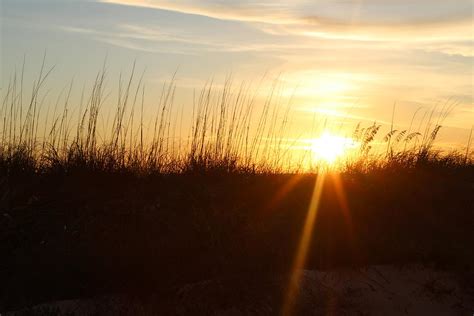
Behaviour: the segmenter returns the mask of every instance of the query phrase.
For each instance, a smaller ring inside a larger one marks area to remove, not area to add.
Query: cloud
[[[149,33],[151,31],[127,25],[123,25],[117,30],[104,31],[88,28],[63,26],[59,28],[63,31],[86,35],[93,39],[113,46],[151,53],[158,53],[177,54],[192,55],[202,49],[202,47],[196,47],[197,43],[193,43],[193,41],[188,41],[165,34],[159,33]],[[168,44],[175,42],[189,44],[193,44],[187,50],[181,46],[177,47]]]
[[[309,43],[304,43],[300,41],[290,40],[284,40],[281,38],[269,38],[267,34],[254,40],[245,38],[239,40],[222,36],[209,36],[208,32],[199,33],[195,31],[190,33],[189,29],[178,27],[132,24],[118,24],[103,30],[90,28],[61,26],[61,30],[78,34],[82,34],[107,43],[116,46],[148,52],[164,52],[169,53],[192,54],[207,52],[233,53],[244,52],[262,53],[281,52],[292,50],[306,50],[314,47]]]
[[[282,10],[278,10],[281,5],[276,5],[263,1],[257,4],[239,4],[236,2],[225,3],[221,2],[203,1],[198,4],[192,1],[181,1],[178,3],[174,1],[160,0],[99,0],[99,2],[150,8],[172,11],[187,14],[199,15],[222,20],[228,20],[252,22],[261,22],[273,24],[291,24],[297,22]],[[262,10],[265,14],[261,14]]]
[[[293,34],[326,38],[361,40],[403,40],[438,39],[463,40],[472,38],[472,2],[468,0],[447,1],[443,0],[347,0],[343,1],[331,0],[308,1],[302,0],[279,2],[264,0],[254,3],[244,1],[240,2],[206,1],[185,0],[180,2],[165,0],[98,0],[101,2],[132,6],[152,8],[202,16],[217,19],[254,23],[263,30],[272,34]]]

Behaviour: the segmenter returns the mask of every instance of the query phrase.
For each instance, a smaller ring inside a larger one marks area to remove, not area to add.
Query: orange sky
[[[216,89],[222,86],[227,75],[232,74],[236,86],[243,80],[255,87],[265,74],[265,79],[260,89],[263,98],[274,80],[279,82],[279,94],[282,99],[293,97],[294,118],[300,127],[310,125],[316,114],[320,120],[328,119],[335,123],[330,128],[336,130],[342,121],[350,129],[358,122],[370,124],[374,121],[390,123],[393,106],[396,102],[395,124],[398,129],[408,128],[415,110],[420,109],[416,122],[434,107],[440,110],[447,103],[456,105],[445,122],[439,141],[448,147],[465,145],[474,120],[473,75],[473,3],[469,0],[448,1],[442,0],[392,0],[248,1],[216,1],[110,0],[94,1],[68,0],[62,1],[4,0],[1,5],[2,45],[1,75],[3,89],[14,72],[20,69],[25,55],[26,63],[25,84],[33,82],[46,50],[48,66],[55,65],[55,71],[48,80],[49,97],[53,103],[74,77],[72,100],[77,100],[84,83],[90,84],[107,55],[109,107],[113,107],[119,73],[128,73],[135,59],[139,73],[144,70],[149,108],[158,96],[161,85],[171,78],[176,69],[177,101],[190,116],[193,91],[201,89],[212,78]]]

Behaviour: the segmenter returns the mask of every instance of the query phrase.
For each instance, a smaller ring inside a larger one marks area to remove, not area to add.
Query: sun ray
[[[357,236],[354,231],[354,226],[347,196],[340,174],[336,173],[331,175],[331,178],[339,208],[343,215],[346,227],[348,234],[348,240],[350,244],[350,250],[352,251],[353,259],[360,260],[360,249],[358,241]]]
[[[317,176],[312,194],[310,203],[304,225],[293,264],[290,273],[290,279],[288,288],[282,309],[282,315],[284,316],[291,315],[298,294],[302,272],[307,258],[308,250],[310,246],[313,231],[321,198],[323,188],[325,179],[325,171],[320,171]]]
[[[273,209],[278,205],[280,201],[282,201],[293,188],[302,180],[303,176],[301,174],[297,174],[295,175],[294,175],[280,187],[273,197],[263,209],[265,210],[269,210]]]

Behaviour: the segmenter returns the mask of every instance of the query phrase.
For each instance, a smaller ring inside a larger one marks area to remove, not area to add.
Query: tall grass
[[[105,100],[109,97],[106,88],[107,69],[105,65],[97,74],[89,91],[83,88],[78,104],[71,104],[72,82],[60,93],[55,102],[46,104],[48,93],[45,84],[54,67],[46,68],[44,60],[28,98],[24,86],[24,63],[20,74],[13,75],[4,93],[0,113],[2,119],[0,151],[0,162],[4,172],[16,172],[28,170],[36,172],[85,170],[90,171],[147,173],[211,172],[288,172],[313,171],[322,165],[311,160],[311,149],[297,155],[292,148],[300,139],[289,137],[294,126],[291,97],[286,102],[282,97],[282,87],[276,79],[267,93],[264,102],[258,102],[261,83],[256,87],[245,83],[235,84],[231,76],[227,77],[222,87],[216,88],[211,80],[193,98],[192,113],[189,113],[190,106],[180,108],[175,102],[176,88],[175,75],[162,86],[160,96],[155,105],[155,115],[150,121],[145,118],[146,89],[143,80],[143,74],[137,77],[135,63],[129,75],[119,77],[116,107],[111,120],[107,118],[105,127],[99,125],[103,117]],[[364,169],[385,164],[396,163],[411,166],[428,161],[447,159],[452,162],[468,164],[473,162],[469,151],[470,139],[464,156],[457,154],[447,156],[433,150],[433,144],[448,114],[452,111],[454,104],[447,102],[438,113],[436,106],[419,121],[418,129],[414,129],[418,109],[414,114],[408,129],[394,129],[393,120],[389,132],[378,140],[382,125],[375,122],[368,126],[356,125],[351,138],[359,144],[356,155],[344,162],[346,167]],[[386,143],[386,153],[374,150],[375,144]],[[183,126],[183,117],[192,117],[189,127]],[[313,125],[310,130],[321,130],[327,123]]]

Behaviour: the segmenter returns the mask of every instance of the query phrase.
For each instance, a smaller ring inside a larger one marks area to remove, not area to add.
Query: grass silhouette
[[[29,170],[41,173],[51,171],[81,169],[95,171],[145,173],[207,172],[211,171],[265,173],[314,172],[320,167],[312,161],[308,153],[296,157],[290,146],[283,146],[283,142],[291,128],[291,98],[288,104],[282,104],[279,86],[275,80],[262,106],[257,106],[256,96],[259,91],[252,91],[243,83],[235,90],[231,77],[227,78],[221,90],[213,88],[212,82],[208,83],[194,99],[191,124],[188,130],[177,122],[174,98],[176,88],[174,75],[171,81],[163,86],[156,108],[156,116],[146,124],[144,118],[145,89],[142,76],[136,80],[135,63],[127,80],[119,79],[116,109],[111,124],[105,127],[98,127],[105,100],[106,66],[97,74],[89,95],[83,89],[79,103],[72,107],[70,98],[73,87],[72,83],[59,96],[54,106],[49,106],[44,116],[44,104],[47,93],[41,94],[48,77],[55,67],[46,70],[44,60],[37,79],[33,84],[30,98],[26,100],[23,88],[23,69],[20,75],[15,74],[4,94],[0,113],[2,120],[0,151],[0,161],[3,170]],[[448,101],[440,110],[435,107],[422,118],[417,129],[413,128],[416,111],[408,129],[400,130],[394,129],[392,120],[390,131],[381,137],[378,143],[386,143],[386,152],[374,152],[373,144],[381,130],[381,124],[374,123],[365,127],[358,124],[350,137],[360,144],[359,154],[346,162],[350,167],[375,164],[405,163],[411,165],[434,159],[455,161],[460,154],[443,155],[433,150],[433,144],[446,118],[456,104]],[[472,163],[469,139],[464,159],[465,164]],[[326,122],[310,128],[319,131]],[[71,113],[78,109],[74,118]]]
[[[163,291],[185,283],[225,276],[254,281],[288,274],[305,217],[319,166],[303,168],[305,157],[294,157],[281,141],[291,128],[291,105],[277,103],[278,87],[274,85],[262,107],[256,107],[256,97],[243,85],[234,90],[230,78],[219,92],[215,92],[209,83],[195,99],[190,130],[182,131],[173,114],[175,88],[174,79],[163,87],[156,116],[146,127],[143,111],[145,91],[141,77],[136,80],[135,71],[120,85],[117,106],[108,132],[99,129],[99,118],[104,102],[105,66],[97,75],[89,95],[84,93],[74,125],[69,105],[72,84],[64,95],[62,110],[58,109],[59,99],[53,112],[40,121],[43,98],[41,92],[51,71],[43,65],[29,99],[25,101],[21,75],[13,78],[5,93],[1,110],[0,177],[1,197],[0,242],[2,283],[0,309],[8,310],[47,300],[121,292],[132,293]],[[465,152],[445,153],[434,149],[433,144],[452,105],[446,104],[438,117],[434,108],[416,130],[413,122],[407,130],[392,129],[380,137],[381,124],[357,125],[351,137],[360,143],[356,157],[343,162],[338,169],[328,170],[306,264],[307,268],[327,269],[344,266],[420,262],[472,273],[474,259],[473,210],[474,167],[469,141]],[[381,153],[373,149],[377,136],[386,147]],[[189,136],[176,137],[181,131]]]

